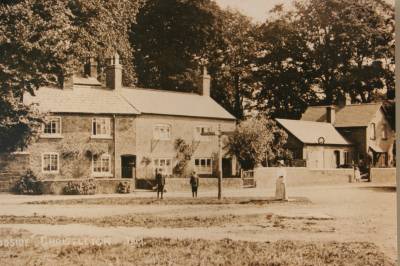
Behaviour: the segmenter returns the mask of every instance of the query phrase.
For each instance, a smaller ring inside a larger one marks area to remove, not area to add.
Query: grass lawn
[[[47,247],[45,248],[33,241],[28,246],[13,248],[0,247],[0,260],[3,265],[269,265],[273,266],[282,265],[357,265],[364,266],[395,265],[373,244],[362,242],[347,243],[329,242],[280,241],[274,242],[252,242],[225,240],[218,241],[198,240],[179,240],[152,238],[148,238],[136,243],[129,244],[91,245],[70,245]]]

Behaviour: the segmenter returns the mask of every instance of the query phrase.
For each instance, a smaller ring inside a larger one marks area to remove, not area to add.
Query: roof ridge
[[[204,95],[200,95],[194,92],[188,92],[176,91],[160,89],[149,88],[131,87],[123,87],[123,89],[132,90],[147,91],[162,92],[166,93],[181,94],[192,96],[204,97],[202,96]]]

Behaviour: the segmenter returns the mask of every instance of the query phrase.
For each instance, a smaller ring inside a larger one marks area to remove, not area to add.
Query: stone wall
[[[371,168],[371,182],[376,183],[388,184],[392,185],[396,185],[396,168]]]
[[[15,182],[19,180],[26,172],[29,167],[30,161],[30,154],[22,152],[18,153],[4,154],[0,155],[0,192],[5,192],[10,190],[14,186]]]
[[[354,172],[353,169],[312,169],[301,167],[286,167],[287,175],[287,186],[303,186],[326,185],[333,185],[346,184],[353,180],[353,176]],[[263,167],[259,168],[256,168],[254,174],[255,179],[257,188],[274,188],[277,176],[276,175],[278,168],[274,167]]]

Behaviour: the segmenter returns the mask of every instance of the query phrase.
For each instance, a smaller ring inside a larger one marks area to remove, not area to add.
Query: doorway
[[[121,172],[122,170],[121,177],[124,178],[135,178],[136,176],[136,156],[134,155],[125,155],[121,156]]]
[[[232,177],[232,159],[230,158],[223,158],[222,161],[222,173],[224,178],[228,177]]]
[[[336,168],[339,168],[340,166],[340,152],[339,150],[335,150],[334,152],[336,164]]]

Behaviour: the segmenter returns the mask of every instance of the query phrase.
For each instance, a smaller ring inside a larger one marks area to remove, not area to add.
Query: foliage
[[[123,181],[125,182],[120,182],[118,185],[117,189],[117,193],[126,194],[130,193],[131,191],[131,182],[127,181]]]
[[[100,64],[100,69],[104,65],[105,59],[116,51],[130,64],[132,60],[132,49],[129,42],[127,32],[139,1],[125,0],[120,1],[88,0],[25,0],[23,1],[5,2],[0,4],[0,106],[2,111],[0,115],[0,136],[7,140],[0,145],[0,151],[11,151],[21,146],[25,146],[29,143],[31,134],[38,131],[41,118],[31,107],[23,105],[22,100],[24,93],[34,94],[35,90],[43,86],[56,85],[61,86],[65,83],[64,79],[81,67],[83,61],[89,57],[98,57]],[[127,81],[134,80],[132,67],[126,66],[125,77]]]
[[[37,179],[32,170],[28,169],[24,175],[21,178],[15,185],[13,189],[14,192],[18,194],[31,194],[36,195],[43,194],[43,185],[41,181]]]
[[[86,179],[88,180],[78,181],[74,181],[76,182],[69,181],[65,187],[63,189],[63,193],[66,195],[92,195],[96,193],[96,183],[94,179]]]
[[[394,84],[394,11],[392,6],[384,1],[338,0],[308,0],[295,2],[294,10],[286,12],[279,8],[274,9],[275,17],[259,27],[257,36],[260,46],[257,63],[258,70],[254,73],[263,88],[256,93],[257,104],[256,109],[262,111],[270,111],[274,117],[287,117],[298,118],[308,104],[318,103],[331,104],[336,104],[345,93],[349,93],[353,101],[371,102],[376,91],[387,91],[393,98]]]
[[[179,176],[183,174],[185,169],[193,154],[194,150],[192,146],[192,145],[186,143],[184,139],[179,138],[175,140],[175,150],[177,151],[177,155],[176,156],[177,162],[173,169],[174,174]]]
[[[146,166],[147,166],[151,163],[151,159],[149,157],[143,156],[141,162],[143,164]]]
[[[249,170],[262,163],[272,161],[287,156],[287,151],[285,147],[287,135],[284,131],[277,127],[276,123],[272,120],[268,120],[264,118],[251,118],[241,122],[236,129],[234,133],[230,136],[226,147],[229,154],[236,156],[241,166],[245,170]]]
[[[215,28],[217,17],[216,13],[219,9],[215,2],[208,0],[147,0],[143,6],[139,11],[137,18],[137,23],[132,27],[131,38],[131,42],[135,49],[134,61],[138,78],[138,82],[139,86],[154,88],[159,88],[168,90],[195,91],[197,87],[196,80],[199,60],[206,52],[208,42],[212,39],[215,34]]]
[[[86,142],[88,143],[80,143],[73,139],[65,139],[59,146],[59,150],[61,151],[61,155],[63,159],[77,159],[82,158],[85,156],[91,159],[93,155],[94,156],[100,156],[108,151],[108,146],[106,145],[102,145],[98,143]]]

